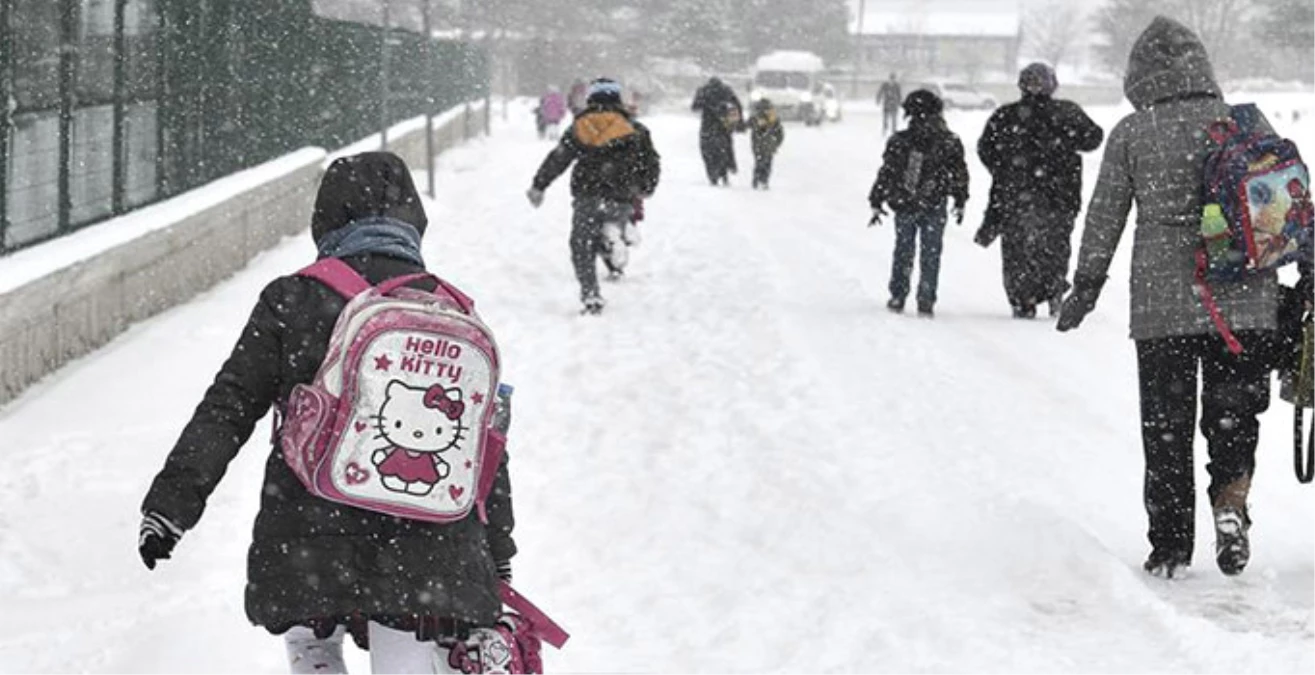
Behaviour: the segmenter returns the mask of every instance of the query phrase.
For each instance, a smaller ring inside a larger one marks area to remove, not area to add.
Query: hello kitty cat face
[[[382,437],[395,447],[416,452],[443,452],[455,446],[463,439],[466,428],[461,421],[465,406],[459,388],[447,389],[438,384],[428,388],[409,387],[403,381],[393,380],[386,386],[385,400],[375,420],[377,429]]]

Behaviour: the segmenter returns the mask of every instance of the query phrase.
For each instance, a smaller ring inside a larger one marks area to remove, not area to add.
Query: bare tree
[[[1024,40],[1031,54],[1044,60],[1056,68],[1076,51],[1087,32],[1087,17],[1081,4],[1066,0],[1049,0],[1043,4],[1034,6],[1024,13]]]
[[[1211,54],[1216,70],[1225,75],[1234,74],[1240,70],[1245,70],[1253,64],[1247,62],[1246,50],[1242,50],[1251,18],[1252,0],[1177,0],[1176,5],[1179,18],[1197,33]]]

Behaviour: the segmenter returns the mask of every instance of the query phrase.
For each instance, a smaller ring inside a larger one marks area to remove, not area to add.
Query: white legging
[[[391,629],[371,621],[368,625],[371,671],[375,674],[445,674],[460,672],[448,666],[448,650],[430,641],[417,641],[414,632]],[[310,628],[296,626],[284,634],[291,674],[296,675],[345,674],[347,670],[343,657],[344,627],[340,626],[333,635],[323,639],[316,638]]]

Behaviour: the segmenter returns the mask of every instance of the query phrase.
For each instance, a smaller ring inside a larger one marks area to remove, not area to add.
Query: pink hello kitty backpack
[[[484,500],[490,491],[505,448],[505,437],[491,426],[499,380],[499,354],[493,336],[474,312],[472,301],[458,289],[427,273],[394,278],[374,288],[341,259],[325,258],[297,273],[320,281],[349,300],[334,326],[324,361],[310,385],[296,385],[290,395],[278,433],[285,461],[311,493],[332,501],[397,516],[442,523],[458,522],[475,509],[484,521]],[[430,279],[438,285],[433,293],[406,286],[420,279]]]

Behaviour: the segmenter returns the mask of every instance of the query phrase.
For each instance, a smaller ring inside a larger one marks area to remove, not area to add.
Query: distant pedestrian
[[[568,112],[566,99],[557,87],[551,86],[541,98],[536,111],[538,126],[539,137],[555,140],[559,136],[560,126]]]
[[[568,92],[567,98],[568,106],[573,117],[577,116],[583,112],[587,106],[588,92],[589,85],[581,79],[576,79],[572,84]]]
[[[900,108],[903,101],[901,86],[897,74],[892,72],[887,81],[883,82],[878,91],[876,97],[877,105],[883,110],[883,125],[882,129],[883,137],[888,137],[893,133],[898,131],[899,115]]]
[[[708,179],[712,185],[729,185],[729,175],[738,172],[732,134],[740,129],[743,123],[742,105],[732,89],[718,78],[714,77],[698,90],[691,106],[693,110],[701,112],[700,147]]]
[[[763,98],[753,104],[753,113],[749,121],[752,148],[755,161],[753,181],[753,188],[768,189],[770,180],[774,156],[784,140],[784,129],[776,110],[770,100]]]

